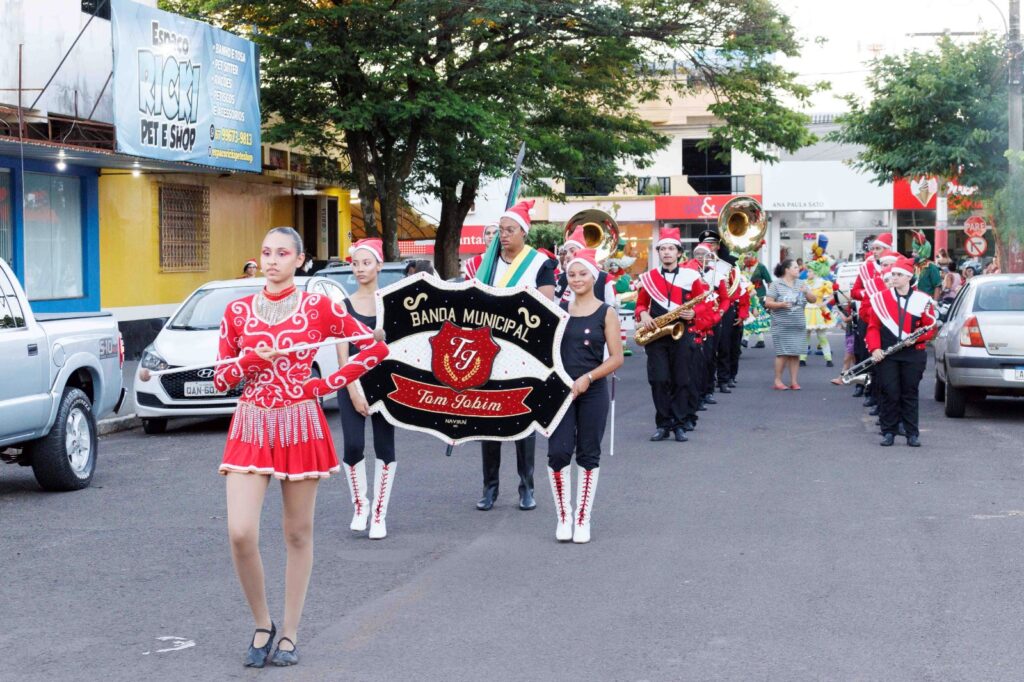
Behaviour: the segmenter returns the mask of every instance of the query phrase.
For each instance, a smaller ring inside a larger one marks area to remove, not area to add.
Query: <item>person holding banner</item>
[[[556,538],[560,541],[589,542],[591,513],[599,475],[601,444],[607,423],[610,401],[606,378],[623,364],[623,356],[618,315],[613,307],[597,298],[594,288],[600,272],[593,249],[580,249],[567,264],[568,285],[574,294],[573,301],[563,301],[560,306],[569,312],[570,317],[562,339],[561,354],[563,366],[574,382],[572,386],[573,402],[549,439],[548,472],[557,514]],[[572,507],[571,460],[575,452],[578,481],[575,514]],[[605,360],[605,347],[609,354]]]
[[[387,534],[385,520],[395,474],[395,427],[380,413],[370,416],[368,403],[358,381],[352,381],[344,391],[338,391],[337,399],[343,434],[343,458],[346,478],[354,511],[350,529],[357,532],[365,531],[369,520],[369,539],[384,539]],[[362,239],[353,244],[349,251],[354,276],[358,285],[357,291],[343,301],[349,314],[370,329],[376,328],[376,293],[378,286],[378,276],[384,260],[382,239]],[[364,455],[365,443],[365,423],[368,416],[371,420],[376,461],[373,504],[368,501],[366,471]],[[349,356],[359,352],[355,344],[337,346],[338,366],[345,366]]]
[[[374,340],[369,329],[326,296],[297,291],[293,276],[304,260],[301,236],[291,227],[270,229],[263,242],[260,259],[267,280],[264,290],[228,304],[221,326],[218,360],[237,359],[216,367],[213,385],[223,393],[244,380],[246,385],[231,422],[220,473],[226,476],[227,522],[233,561],[257,628],[245,658],[245,666],[261,668],[269,661],[281,667],[298,663],[295,643],[311,571],[314,510],[318,481],[340,470],[329,427],[317,398],[342,388],[379,363],[389,352],[384,342]],[[259,526],[264,497],[271,476],[282,481],[283,525],[287,553],[284,618],[277,649],[270,655],[277,630],[270,617],[266,599],[263,566],[259,549]],[[366,334],[358,345],[359,352],[329,378],[310,378],[315,349],[289,351],[289,347]]]
[[[489,223],[484,227],[482,235],[485,253],[498,234],[499,228],[497,223]],[[478,254],[467,260],[464,267],[465,271],[466,279],[472,280],[476,277],[476,273],[483,258],[483,254]]]
[[[554,275],[555,261],[526,244],[526,237],[531,225],[529,212],[534,204],[534,200],[524,200],[504,212],[499,221],[499,239],[491,244],[484,256],[476,273],[476,279],[485,284],[497,287],[533,286],[543,295],[550,299],[554,297],[555,280]],[[536,440],[534,433],[515,442],[519,478],[519,509],[530,510],[536,507],[534,496],[534,467]],[[501,442],[481,441],[484,494],[477,504],[479,510],[486,511],[492,508],[498,495],[501,454]]]

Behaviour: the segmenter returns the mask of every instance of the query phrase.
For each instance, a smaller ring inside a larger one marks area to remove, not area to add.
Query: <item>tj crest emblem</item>
[[[490,328],[464,329],[446,320],[439,333],[430,338],[432,353],[432,368],[437,379],[457,391],[461,391],[482,386],[490,379],[493,364],[500,347],[492,338]]]

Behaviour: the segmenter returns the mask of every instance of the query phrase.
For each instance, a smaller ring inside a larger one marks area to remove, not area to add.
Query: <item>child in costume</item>
[[[833,300],[833,290],[831,269],[832,259],[825,251],[829,240],[825,234],[819,234],[817,243],[812,246],[813,259],[807,264],[807,285],[817,298],[817,303],[807,305],[804,309],[807,327],[808,351],[813,347],[822,351],[828,368],[833,366],[831,351],[826,332],[834,326],[835,320],[829,307],[829,302]],[[800,359],[801,365],[806,365],[807,354],[801,354]]]

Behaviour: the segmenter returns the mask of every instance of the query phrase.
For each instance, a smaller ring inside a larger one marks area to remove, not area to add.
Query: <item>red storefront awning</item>
[[[460,251],[460,256],[471,256],[484,252],[483,232],[485,227],[481,225],[464,225],[461,232]],[[434,252],[434,239],[425,240],[399,240],[399,249],[402,256],[432,256]]]
[[[655,220],[717,220],[722,207],[729,201],[740,196],[747,196],[761,202],[761,195],[702,195],[680,196],[655,196]]]

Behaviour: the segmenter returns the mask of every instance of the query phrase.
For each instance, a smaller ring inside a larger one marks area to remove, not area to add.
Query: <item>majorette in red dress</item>
[[[283,350],[298,345],[372,333],[369,329],[326,296],[298,291],[293,287],[278,294],[263,292],[234,301],[227,306],[221,327],[218,359],[238,358],[237,362],[217,367],[214,383],[218,390],[225,392],[245,378],[246,385],[232,420],[220,473],[241,472],[268,474],[287,481],[326,477],[340,469],[338,460],[325,416],[316,399],[345,386],[378,364],[389,353],[384,343],[368,339],[355,343],[360,351],[335,373],[323,379],[310,379],[315,348],[276,358],[272,363],[264,361],[253,350],[259,345]]]

